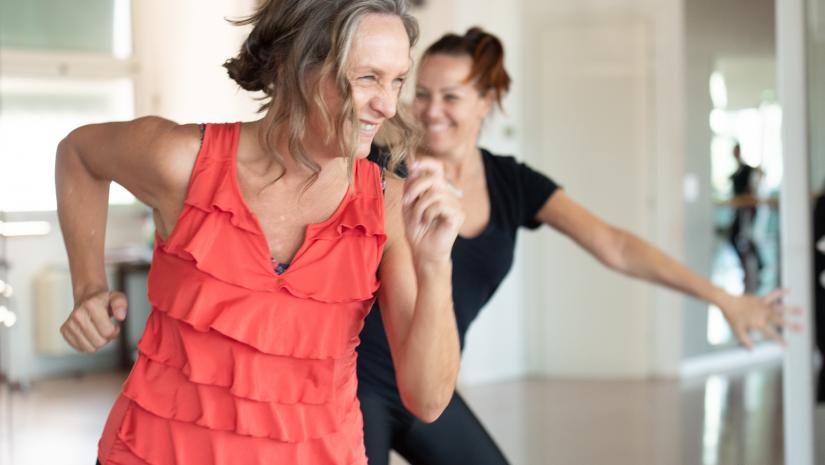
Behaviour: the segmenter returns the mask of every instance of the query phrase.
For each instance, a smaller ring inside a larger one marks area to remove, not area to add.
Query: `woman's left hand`
[[[405,183],[403,202],[403,214],[406,234],[415,263],[419,264],[427,262],[441,262],[450,260],[452,247],[464,220],[464,214],[459,200],[461,192],[447,181],[444,175],[443,165],[434,159],[419,159],[412,164],[409,175]]]
[[[787,291],[783,289],[777,289],[764,296],[757,296],[749,294],[738,296],[729,296],[728,300],[721,308],[722,312],[730,326],[739,343],[750,350],[753,346],[750,335],[752,331],[759,331],[768,339],[773,340],[784,346],[785,342],[779,331],[782,327],[798,331],[802,326],[789,320],[791,314],[798,315],[802,312],[797,309],[791,309],[781,303],[782,297],[786,295]]]

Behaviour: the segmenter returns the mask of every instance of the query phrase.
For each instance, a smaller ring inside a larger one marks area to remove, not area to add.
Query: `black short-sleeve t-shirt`
[[[732,185],[733,194],[736,196],[740,195],[753,194],[754,189],[752,183],[753,174],[755,170],[754,168],[746,164],[742,163],[730,177]]]
[[[454,309],[462,348],[467,330],[482,308],[490,299],[511,268],[513,260],[517,232],[521,227],[534,229],[541,225],[536,219],[537,213],[559,187],[553,180],[511,157],[492,154],[485,149],[481,150],[490,204],[490,219],[488,225],[478,236],[471,238],[458,237],[452,250],[453,272],[452,276]],[[390,352],[379,309],[377,303],[366,318],[358,351],[358,365],[359,391],[375,393],[394,400],[399,400]],[[381,165],[384,157],[374,148],[369,157]]]

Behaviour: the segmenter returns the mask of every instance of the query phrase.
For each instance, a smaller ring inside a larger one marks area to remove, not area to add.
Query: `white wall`
[[[160,115],[181,123],[237,121],[255,119],[258,105],[251,94],[240,89],[228,76],[222,65],[227,59],[236,55],[249,27],[238,27],[227,22],[224,18],[237,19],[252,13],[255,0],[211,0],[207,2],[194,0],[178,0],[171,2],[160,0],[140,0],[133,3],[135,35],[135,53],[141,67],[137,90],[137,113]]]
[[[659,0],[655,4],[654,75],[654,139],[651,166],[652,188],[656,195],[653,204],[654,219],[650,239],[665,252],[678,259],[684,260],[684,201],[680,182],[684,176],[685,154],[685,94],[684,90],[685,68],[685,46],[684,8],[682,0]],[[683,307],[684,297],[668,290],[658,288],[653,291],[652,307],[648,309],[650,321],[648,338],[649,342],[649,374],[655,377],[673,378],[678,376],[683,353]]]
[[[679,136],[681,126],[666,115],[680,103],[680,89],[668,86],[669,69],[678,70],[681,51],[673,29],[662,27],[679,23],[679,2],[525,2],[525,75],[529,103],[525,104],[527,159],[562,183],[569,195],[610,222],[660,244],[671,252],[678,251],[678,243],[666,240],[680,217],[663,215],[679,200],[670,193],[680,172],[678,164],[658,161],[663,156],[678,160],[679,152],[671,153],[672,141]],[[529,242],[534,251],[526,292],[529,297],[530,365],[533,372],[542,376],[611,377],[637,377],[672,372],[680,354],[678,349],[669,351],[667,357],[659,357],[658,347],[674,343],[660,336],[673,333],[679,322],[678,310],[658,306],[672,306],[674,297],[607,271],[568,240],[551,232]]]
[[[543,27],[539,41],[541,67],[536,69],[545,86],[537,97],[539,119],[544,126],[538,145],[544,158],[537,164],[564,183],[567,193],[607,221],[643,236],[647,235],[650,217],[647,202],[650,193],[648,188],[649,78],[649,32],[644,21],[636,18],[594,18],[570,19]],[[604,267],[558,236],[552,236],[543,245],[542,279],[558,285],[543,286],[541,337],[548,342],[538,361],[542,369],[561,374],[585,375],[594,371],[604,375],[643,374],[646,369],[646,340],[641,336],[646,330],[647,291],[637,283],[613,276]],[[569,356],[573,347],[577,356]]]

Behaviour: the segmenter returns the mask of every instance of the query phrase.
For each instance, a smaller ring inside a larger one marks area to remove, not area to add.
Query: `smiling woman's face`
[[[472,58],[464,55],[457,56],[441,54],[434,54],[425,57],[421,63],[418,72],[413,110],[416,117],[424,129],[424,146],[436,156],[446,156],[458,154],[463,149],[476,144],[484,118],[488,115],[492,105],[491,93],[483,96],[472,82],[466,82],[472,68]]]
[[[350,50],[345,74],[350,83],[352,95],[352,104],[358,119],[356,157],[363,158],[369,154],[371,144],[382,123],[391,118],[396,114],[400,91],[411,65],[410,55],[409,38],[400,18],[396,16],[375,14],[371,14],[364,17],[356,30]],[[335,118],[341,110],[342,101],[330,77],[322,86],[326,104],[331,115]],[[342,136],[346,137],[352,134],[351,124],[346,124]]]

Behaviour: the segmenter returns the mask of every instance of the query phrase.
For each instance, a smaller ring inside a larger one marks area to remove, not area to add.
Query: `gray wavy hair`
[[[392,15],[401,18],[409,39],[410,48],[414,46],[418,38],[418,23],[408,11],[407,0],[265,0],[252,16],[231,22],[237,25],[253,25],[253,29],[242,45],[239,54],[224,63],[230,77],[246,90],[263,92],[265,96],[259,111],[267,110],[263,143],[283,167],[283,155],[274,150],[275,136],[286,132],[289,150],[294,158],[314,172],[310,183],[317,178],[320,167],[308,157],[302,141],[312,105],[320,112],[326,125],[327,142],[337,136],[341,153],[348,155],[350,174],[354,162],[359,126],[352,100],[352,90],[346,74],[349,56],[356,30],[364,17],[370,14]],[[412,153],[419,138],[415,124],[404,106],[399,105],[396,115],[385,122],[381,131],[395,135],[388,142],[389,154],[388,169],[392,173],[400,162]],[[328,78],[332,78],[343,101],[342,110],[333,118],[319,86]],[[346,134],[345,126],[348,120],[352,123],[350,133]]]

